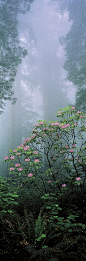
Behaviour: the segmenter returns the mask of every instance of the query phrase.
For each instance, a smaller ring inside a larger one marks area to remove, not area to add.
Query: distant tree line
[[[67,79],[72,82],[75,86],[76,88],[75,105],[77,109],[81,109],[84,111],[86,111],[86,1],[84,0],[59,0],[61,1],[58,0],[60,7],[61,12],[68,11],[69,13],[69,19],[72,23],[71,27],[66,36],[60,39],[60,41],[64,46],[64,47],[66,54],[66,60],[64,64],[64,69],[67,70]]]

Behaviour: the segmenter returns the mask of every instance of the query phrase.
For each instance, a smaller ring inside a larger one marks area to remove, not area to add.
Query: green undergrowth
[[[9,197],[8,184],[5,179],[2,183],[0,192],[3,199],[3,208],[1,203],[0,207],[1,237],[1,246],[2,252],[0,252],[1,258],[0,260],[7,260],[6,257],[10,261],[14,256],[14,260],[38,260],[42,261],[46,260],[86,260],[86,226],[85,222],[86,218],[86,190],[81,196],[79,190],[78,196],[75,194],[71,195],[68,190],[68,193],[63,191],[61,196],[60,192],[57,196],[56,193],[49,190],[48,192],[41,196],[41,193],[38,194],[33,187],[27,194],[27,189],[21,188],[16,193],[12,192]],[[11,186],[10,190],[14,190]],[[31,192],[33,189],[33,197]],[[0,179],[3,180],[3,178]]]

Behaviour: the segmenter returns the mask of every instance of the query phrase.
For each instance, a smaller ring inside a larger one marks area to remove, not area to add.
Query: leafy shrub
[[[19,200],[20,208],[34,209],[34,214],[38,214],[40,209],[44,203],[42,196],[48,193],[54,192],[57,199],[56,203],[62,208],[64,213],[64,217],[67,217],[70,210],[70,214],[74,213],[78,211],[82,218],[81,212],[83,206],[85,212],[86,206],[86,199],[85,195],[86,189],[86,157],[85,153],[86,147],[85,141],[86,131],[86,115],[80,111],[76,112],[75,107],[71,106],[61,110],[57,114],[58,122],[51,122],[39,121],[38,124],[35,124],[31,137],[26,139],[22,144],[12,151],[11,150],[9,156],[5,157],[5,161],[8,161],[9,165],[8,173],[11,178],[13,185],[17,184],[17,192],[19,196]],[[40,197],[40,203],[38,202]],[[85,217],[83,217],[84,222]]]
[[[43,204],[43,200],[41,199],[41,195],[40,191],[36,190],[35,187],[36,186],[32,186],[29,190],[23,186],[19,188],[17,194],[18,192],[18,204],[15,209],[16,209],[16,210],[19,214],[24,215],[24,209],[27,209],[28,214],[31,210],[35,218],[38,215],[41,208]]]
[[[75,107],[70,106],[62,110],[61,108],[57,115],[58,121],[52,122],[40,121],[34,126],[31,137],[27,138],[23,143],[14,150],[10,151],[9,156],[6,156],[4,160],[8,162],[9,166],[8,171],[9,180],[11,180],[14,188],[18,195],[18,205],[15,212],[14,217],[16,216],[18,233],[19,231],[22,236],[22,240],[24,240],[24,245],[29,255],[30,260],[38,260],[43,259],[43,254],[47,261],[52,259],[63,260],[85,260],[86,230],[86,226],[85,222],[86,218],[86,157],[85,153],[86,149],[85,137],[86,135],[86,115],[80,111],[76,112]]]
[[[9,156],[5,157],[5,161],[8,161],[10,165],[9,172],[16,181],[18,185],[27,187],[29,189],[33,183],[37,189],[46,193],[50,189],[55,190],[62,193],[62,188],[66,190],[70,189],[71,193],[80,191],[84,192],[85,188],[86,180],[86,157],[85,153],[86,147],[84,136],[86,131],[86,118],[83,112],[76,112],[75,107],[69,106],[62,111],[61,109],[57,114],[58,122],[52,122],[48,123],[44,121],[39,121],[39,123],[35,125],[31,137],[26,139],[22,145],[18,146],[15,150],[11,151]],[[40,181],[40,186],[38,185]]]
[[[10,213],[12,213],[12,210],[15,205],[17,205],[17,203],[16,199],[18,196],[15,191],[13,194],[12,188],[9,187],[9,183],[7,183],[7,179],[2,177],[0,177],[0,218],[1,218],[3,214]]]
[[[44,198],[46,202],[39,212],[38,217],[34,218],[33,214],[30,210],[29,215],[27,211],[28,210],[24,210],[24,216],[23,218],[20,216],[15,212],[11,220],[7,219],[5,222],[5,225],[7,221],[10,225],[8,232],[12,234],[12,239],[13,241],[16,237],[16,248],[19,249],[20,257],[21,258],[17,260],[37,260],[41,261],[46,260],[51,260],[51,258],[58,258],[58,260],[80,260],[85,260],[85,256],[86,232],[86,225],[81,223],[76,223],[77,214],[75,215],[69,214],[69,215],[65,220],[63,216],[59,215],[59,210],[61,213],[62,209],[57,204],[53,205],[53,204],[50,204],[54,195],[50,195],[46,194]],[[71,259],[71,255],[72,255],[72,259]],[[46,206],[46,211],[45,209]],[[14,253],[15,255],[15,250]],[[51,206],[52,205],[52,209]]]

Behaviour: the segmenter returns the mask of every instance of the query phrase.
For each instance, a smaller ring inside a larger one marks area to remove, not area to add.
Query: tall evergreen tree
[[[64,11],[68,11],[69,13],[69,19],[72,23],[70,30],[64,38],[60,39],[61,43],[64,44],[64,48],[66,53],[66,60],[64,65],[64,69],[67,70],[67,76],[68,80],[73,82],[73,83],[76,87],[76,99],[75,103],[77,110],[78,108],[81,109],[86,110],[86,104],[85,106],[86,100],[86,53],[86,0],[64,0],[66,1],[60,0],[59,2],[61,10]]]
[[[3,110],[5,103],[4,101],[7,99],[11,99],[13,103],[17,99],[13,98],[12,97],[13,93],[12,86],[13,82],[15,79],[16,74],[18,65],[21,63],[22,58],[26,56],[27,52],[24,48],[19,45],[18,32],[18,21],[17,16],[19,12],[25,13],[25,12],[29,10],[30,6],[30,3],[34,0],[1,0],[0,5],[0,113],[4,111]]]

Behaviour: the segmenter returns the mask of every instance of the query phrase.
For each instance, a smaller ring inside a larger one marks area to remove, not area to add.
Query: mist
[[[60,37],[65,36],[70,29],[72,23],[69,20],[69,14],[67,10],[62,14],[60,13],[59,6],[57,1],[45,0],[34,0],[31,4],[30,10],[23,14],[19,12],[17,17],[18,21],[18,36],[20,43],[21,47],[27,48],[27,56],[23,59],[21,64],[17,67],[17,71],[13,85],[14,97],[18,98],[17,99],[16,103],[12,105],[12,100],[6,101],[4,112],[0,116],[0,169],[1,175],[7,176],[7,167],[5,163],[3,166],[2,162],[10,150],[15,148],[23,142],[25,138],[29,137],[34,124],[39,120],[53,121],[56,120],[56,111],[70,104],[74,104],[75,100],[75,87],[72,82],[71,82],[66,79],[67,73],[63,68],[64,63],[66,58],[64,49],[59,40]]]

